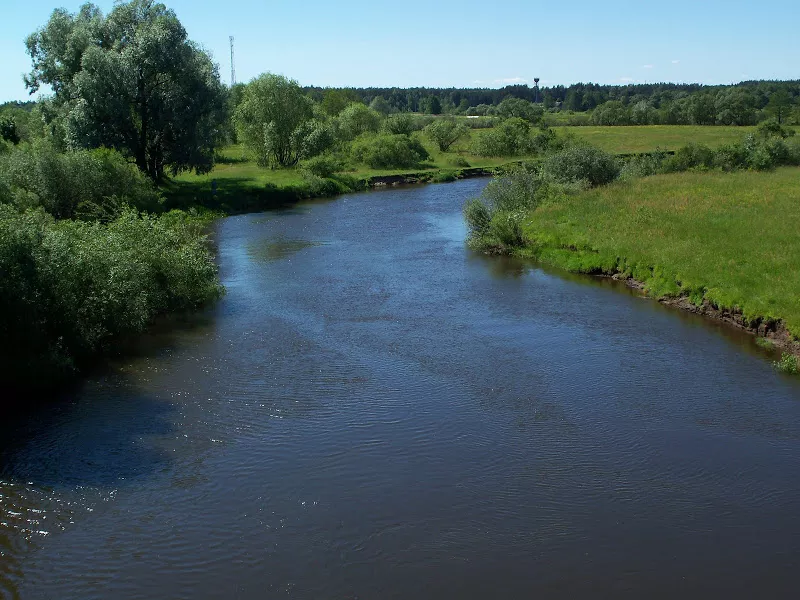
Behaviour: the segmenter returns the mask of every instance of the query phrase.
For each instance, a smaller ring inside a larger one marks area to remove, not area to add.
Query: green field
[[[706,145],[713,148],[740,140],[748,133],[754,131],[756,127],[672,125],[654,125],[650,126],[600,126],[560,127],[556,130],[561,134],[570,134],[599,147],[608,152],[622,154],[649,152],[657,149],[673,151],[692,142]]]
[[[272,169],[259,167],[250,159],[242,146],[229,146],[220,151],[218,162],[211,173],[204,175],[185,173],[176,177],[166,191],[175,206],[189,206],[195,203],[210,205],[212,182],[216,180],[218,197],[225,203],[235,203],[234,210],[254,209],[261,205],[256,196],[264,196],[266,186],[273,186],[278,190],[269,192],[273,196],[285,191],[287,200],[292,194],[301,193],[306,184],[301,169]],[[739,140],[754,128],[747,127],[659,126],[598,127],[556,127],[557,135],[570,135],[590,142],[609,152],[623,154],[653,151],[658,149],[673,150],[692,142],[703,143],[713,147]],[[420,133],[416,134],[431,154],[431,162],[411,171],[431,175],[439,171],[457,171],[464,160],[471,167],[492,168],[530,157],[496,158],[477,157],[469,152],[472,139],[485,134],[489,129],[475,129],[452,147],[450,152],[442,153]],[[361,181],[376,176],[389,176],[409,173],[409,169],[378,170],[357,164],[354,169],[343,174],[349,178]],[[242,203],[241,197],[250,195],[253,201]]]
[[[721,308],[738,307],[749,320],[758,317],[782,319],[792,334],[800,336],[800,244],[796,243],[800,220],[800,168],[786,167],[770,172],[689,172],[656,176],[617,183],[570,196],[534,211],[522,226],[528,243],[520,253],[575,272],[623,272],[646,284],[653,296],[685,294],[697,302],[705,298]]]

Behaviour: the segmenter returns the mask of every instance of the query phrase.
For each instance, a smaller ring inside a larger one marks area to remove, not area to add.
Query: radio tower
[[[231,70],[230,83],[232,88],[236,83],[235,71],[234,52],[234,36],[229,36],[230,44],[230,54]]]

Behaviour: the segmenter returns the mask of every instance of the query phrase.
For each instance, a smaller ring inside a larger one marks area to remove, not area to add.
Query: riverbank
[[[387,185],[452,181],[468,177],[493,175],[511,165],[524,161],[536,160],[538,156],[488,157],[478,156],[472,153],[473,142],[493,129],[471,129],[445,153],[418,131],[414,135],[429,153],[431,160],[416,169],[373,169],[363,165],[354,165],[351,170],[335,173],[326,179],[310,177],[300,168],[269,169],[257,166],[242,145],[231,145],[220,149],[214,170],[207,174],[183,173],[170,181],[162,188],[169,207],[186,209],[196,205],[230,214],[263,210],[284,206],[301,200],[366,190]],[[691,143],[700,143],[712,148],[740,140],[747,134],[755,131],[755,127],[681,126],[620,126],[552,127],[558,138],[572,138],[593,144],[613,154],[623,157],[654,152],[671,153]]]
[[[533,211],[523,223],[524,245],[513,252],[571,271],[619,278],[668,305],[711,317],[748,331],[793,354],[800,355],[800,274],[796,269],[800,256],[796,235],[800,222],[800,168],[787,167],[768,172],[692,172],[660,175],[619,183],[560,198]]]

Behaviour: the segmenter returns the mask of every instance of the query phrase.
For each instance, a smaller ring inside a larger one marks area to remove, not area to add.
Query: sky
[[[220,65],[221,80],[230,81],[230,35],[235,37],[236,80],[243,83],[266,71],[290,76],[302,85],[372,87],[496,87],[516,83],[532,84],[535,76],[546,86],[584,82],[619,84],[668,81],[726,84],[753,79],[800,79],[800,4],[795,0],[763,2],[684,0],[665,2],[605,0],[563,2],[526,0],[495,2],[465,0],[404,3],[354,0],[261,1],[257,0],[165,0],[184,25],[190,38],[204,47]],[[0,0],[0,101],[30,99],[21,77],[31,66],[23,44],[26,36],[45,24],[54,9],[62,7],[74,13],[83,2],[79,0]],[[105,13],[113,9],[114,0],[99,0],[95,2]]]

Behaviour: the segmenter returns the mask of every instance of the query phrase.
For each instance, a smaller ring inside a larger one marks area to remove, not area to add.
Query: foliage
[[[17,127],[15,120],[7,116],[0,116],[0,139],[11,143],[12,144],[18,144],[21,140],[20,134]]]
[[[512,169],[501,177],[493,179],[485,188],[480,198],[470,200],[465,204],[464,213],[470,232],[468,242],[475,250],[507,251],[524,243],[524,236],[522,226],[523,220],[540,206],[567,192],[563,186],[550,180],[538,170],[523,165]]]
[[[558,152],[547,158],[543,166],[544,172],[555,181],[562,183],[580,182],[585,181],[591,186],[605,185],[616,179],[621,169],[619,162],[615,157],[593,146],[580,144],[570,146]]]
[[[303,169],[317,177],[326,178],[344,169],[345,165],[341,159],[331,154],[323,154],[307,159],[302,163]]]
[[[420,101],[419,110],[424,113],[428,114],[437,115],[442,113],[442,103],[438,96],[431,95],[424,98]]]
[[[306,137],[314,132],[316,127],[306,125],[313,117],[313,102],[304,93],[296,81],[274,74],[268,73],[260,76],[248,84],[235,114],[235,119],[239,135],[243,142],[255,156],[258,164],[262,166],[294,166],[304,155]]]
[[[516,117],[512,117],[503,121],[497,126],[474,140],[472,146],[472,152],[479,156],[487,156],[506,157],[523,155],[529,153],[532,149],[531,127],[529,121]]]
[[[4,155],[0,156],[0,181],[4,181],[7,189],[7,202],[14,203],[19,209],[40,207],[57,219],[80,218],[87,220],[106,220],[116,217],[127,205],[142,210],[159,210],[160,198],[151,181],[126,160],[123,156],[113,150],[105,149],[59,153],[43,141],[33,145],[23,144]]]
[[[321,103],[322,110],[330,116],[336,116],[346,107],[351,103],[360,101],[358,94],[352,90],[346,89],[337,89],[329,88],[324,91]]]
[[[140,169],[155,180],[160,179],[168,168],[174,173],[189,169],[204,171],[211,169],[218,130],[224,117],[225,97],[216,67],[207,54],[186,38],[186,32],[172,11],[152,0],[133,0],[116,5],[106,18],[95,5],[85,4],[75,16],[62,9],[56,10],[44,27],[28,37],[26,44],[34,66],[25,81],[33,93],[44,84],[50,85],[55,93],[45,113],[55,132],[72,148],[91,148],[103,146],[116,149],[133,158]]]
[[[391,115],[384,120],[383,125],[384,131],[390,134],[397,134],[410,135],[413,131],[417,130],[415,117],[408,113],[399,113]]]
[[[379,130],[381,121],[381,115],[374,110],[358,102],[355,102],[350,104],[341,111],[337,118],[337,122],[339,138],[344,141],[350,141],[366,133],[374,133]]]
[[[402,168],[416,167],[423,161],[429,159],[429,154],[422,144],[416,139],[408,136],[397,134],[380,134],[378,135],[365,135],[355,140],[351,150],[354,160],[365,164],[372,168],[379,169]]]
[[[797,356],[787,353],[783,353],[781,359],[773,363],[775,369],[780,372],[792,375],[800,374],[800,361]]]
[[[469,129],[467,126],[461,123],[454,118],[439,118],[424,128],[424,132],[428,138],[436,144],[440,151],[447,152],[454,143],[468,133]]]
[[[507,97],[496,108],[495,114],[504,119],[513,118],[520,118],[525,120],[532,124],[536,124],[542,121],[544,111],[543,107],[523,99],[512,97]]]
[[[592,123],[597,125],[610,126],[629,125],[631,120],[629,112],[623,103],[619,101],[609,101],[597,107],[593,112],[591,118]]]
[[[108,225],[75,221],[56,222],[41,210],[20,213],[13,207],[0,204],[0,329],[4,342],[0,350],[0,380],[13,389],[46,386],[77,372],[95,355],[105,350],[113,339],[124,334],[141,332],[157,315],[172,311],[195,308],[219,296],[221,290],[216,278],[216,269],[198,223],[182,213],[170,213],[161,217],[139,216],[135,211],[126,211]]]
[[[665,164],[668,154],[657,150],[656,152],[648,153],[631,157],[624,162],[619,177],[622,179],[628,179],[640,177],[645,177],[665,172]]]
[[[376,95],[369,104],[369,108],[382,115],[385,116],[389,114],[393,111],[392,107],[384,97],[380,95]]]
[[[712,168],[715,163],[715,155],[713,150],[707,146],[701,144],[691,143],[676,151],[674,155],[667,159],[663,169],[667,172],[674,172],[683,171],[691,169],[705,169]]]

